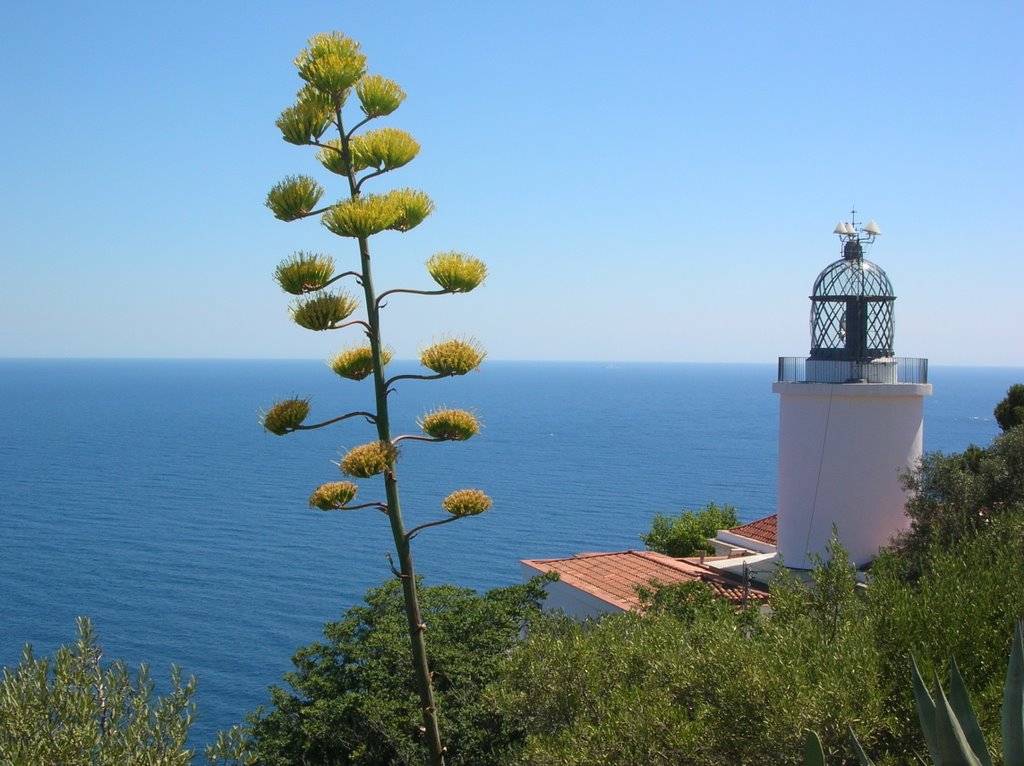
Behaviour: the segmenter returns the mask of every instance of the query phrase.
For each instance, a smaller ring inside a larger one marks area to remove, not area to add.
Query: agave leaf
[[[859,742],[851,726],[848,726],[848,732],[851,743],[858,761],[859,766],[874,766],[874,762],[867,756]]]
[[[954,713],[963,731],[971,749],[978,758],[983,766],[992,766],[992,762],[987,749],[987,745],[977,720],[969,694],[955,660],[951,658],[950,667],[950,689],[949,700]]]
[[[937,764],[939,762],[935,720],[936,716],[935,703],[927,689],[922,678],[915,659],[912,654],[912,674],[917,711],[922,731],[928,750],[933,762]]]
[[[817,733],[812,730],[807,730],[803,749],[805,766],[825,766],[825,758],[822,745]]]
[[[935,706],[935,732],[937,748],[936,766],[983,766],[968,742],[967,738],[936,676],[936,681],[938,700]]]
[[[1007,765],[1024,763],[1024,621],[1018,621],[1015,632],[1006,678],[1001,718],[1003,761]]]

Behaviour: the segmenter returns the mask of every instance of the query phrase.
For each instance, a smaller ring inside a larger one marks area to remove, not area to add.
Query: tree
[[[74,645],[60,647],[51,658],[35,658],[30,644],[25,646],[19,667],[5,670],[0,685],[0,764],[7,766],[56,766],[86,764],[94,766],[122,766],[126,764],[152,764],[156,766],[189,766],[194,752],[185,746],[195,710],[190,700],[197,686],[194,677],[184,681],[178,668],[172,668],[170,694],[154,697],[154,687],[144,664],[133,677],[121,660],[103,667],[102,652],[88,618],[77,619],[78,639]]]
[[[709,544],[708,539],[717,536],[718,530],[732,527],[738,524],[735,507],[727,504],[719,505],[711,502],[695,512],[687,510],[673,516],[666,516],[658,512],[654,518],[649,533],[640,537],[647,548],[674,557],[685,557],[695,555],[702,551],[713,552],[714,548]]]
[[[324,626],[325,641],[301,648],[292,659],[296,669],[285,676],[286,687],[273,687],[271,711],[258,711],[249,718],[247,757],[229,761],[274,766],[297,764],[344,764],[378,766],[415,762],[421,739],[413,734],[421,714],[401,616],[402,590],[396,581],[391,580],[367,593],[365,604],[351,608],[341,620]],[[448,585],[426,587],[419,590],[421,611],[430,624],[430,658],[442,722],[447,735],[447,760],[452,765],[495,766],[504,762],[505,752],[515,743],[519,727],[499,716],[483,699],[484,688],[496,677],[501,658],[519,641],[522,625],[539,614],[544,578],[537,578],[528,584],[495,589],[482,594]]]
[[[948,549],[955,549],[990,525],[995,518],[1008,510],[1024,505],[1024,429],[1013,428],[996,437],[988,448],[980,448],[972,445],[963,453],[927,453],[915,468],[903,477],[903,485],[912,494],[905,507],[912,526],[893,541],[893,546],[905,571],[905,576],[912,579],[920,574],[924,557],[934,543]]]
[[[1006,397],[997,404],[994,411],[994,416],[1002,431],[1005,432],[1024,423],[1024,384],[1015,384],[1008,389]]]
[[[397,288],[377,293],[371,271],[370,238],[386,231],[407,232],[421,223],[435,208],[425,192],[399,188],[379,194],[363,194],[364,184],[413,160],[420,146],[409,133],[392,127],[366,130],[366,124],[394,113],[406,96],[395,82],[368,72],[358,43],[338,33],[315,35],[294,61],[303,84],[294,105],[284,110],[277,121],[285,142],[316,148],[321,165],[344,180],[348,196],[340,202],[318,207],[325,189],[309,175],[288,176],[269,191],[266,203],[276,217],[287,222],[316,216],[331,233],[356,241],[359,267],[337,273],[331,256],[300,251],[281,263],[274,276],[284,291],[296,296],[291,306],[292,319],[307,330],[322,331],[359,327],[367,337],[366,345],[349,346],[328,362],[338,376],[355,381],[372,378],[375,407],[370,411],[352,411],[309,425],[310,400],[294,398],[278,402],[263,415],[263,427],[277,435],[319,427],[358,417],[375,426],[375,440],[349,450],[340,461],[341,472],[351,478],[383,477],[385,499],[354,503],[358,486],[349,480],[325,483],[310,496],[310,506],[325,510],[377,509],[388,517],[399,564],[391,568],[402,585],[411,654],[417,678],[426,744],[434,766],[445,763],[425,641],[426,623],[420,608],[410,542],[422,529],[488,511],[493,501],[479,489],[459,489],[440,503],[447,516],[407,529],[401,510],[396,467],[400,441],[465,441],[480,431],[476,416],[466,410],[440,409],[424,414],[419,423],[423,435],[393,435],[388,399],[395,383],[402,380],[429,380],[465,374],[479,367],[486,353],[474,339],[447,338],[422,350],[419,359],[431,374],[384,375],[393,352],[383,342],[381,314],[387,300],[401,294],[433,295],[469,292],[482,283],[488,270],[480,260],[458,252],[437,252],[426,261],[427,270],[440,289],[428,290]],[[360,302],[348,292],[326,288],[344,278],[361,286],[365,318],[352,319]],[[363,115],[350,123],[345,108],[354,92]]]

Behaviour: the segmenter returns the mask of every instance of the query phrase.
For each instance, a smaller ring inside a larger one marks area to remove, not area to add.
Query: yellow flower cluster
[[[340,466],[342,473],[357,478],[368,478],[386,471],[398,456],[397,448],[390,443],[377,441],[351,448],[342,459]]]
[[[427,435],[437,439],[456,441],[464,441],[478,434],[480,429],[480,424],[476,416],[466,410],[458,409],[444,409],[429,413],[418,421],[419,426]]]
[[[490,509],[494,503],[490,497],[480,490],[472,489],[461,489],[452,493],[442,501],[442,508],[449,513],[458,517],[473,516],[478,515]]]

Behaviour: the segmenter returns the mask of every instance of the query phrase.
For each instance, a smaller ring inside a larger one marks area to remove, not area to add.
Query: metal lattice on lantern
[[[854,223],[839,223],[834,230],[843,243],[843,257],[822,270],[814,284],[810,321],[812,345],[808,362],[831,361],[853,362],[862,364],[894,356],[894,293],[886,274],[879,266],[864,258],[864,246],[872,243],[881,232],[875,221],[871,221],[859,230]]]

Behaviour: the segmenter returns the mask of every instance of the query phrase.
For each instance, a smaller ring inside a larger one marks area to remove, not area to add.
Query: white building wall
[[[778,490],[778,548],[787,567],[811,568],[811,554],[823,555],[835,523],[841,541],[850,551],[851,560],[860,566],[869,562],[894,534],[908,526],[904,510],[906,496],[898,477],[921,457],[923,445],[923,397],[932,394],[929,384],[823,383],[775,383],[772,390],[780,395]]]
[[[604,614],[621,612],[625,610],[562,581],[558,580],[546,583],[544,587],[547,597],[543,604],[543,610],[553,612],[562,611],[566,616],[581,622],[590,618],[596,618]],[[531,578],[543,573],[522,562],[521,569],[523,582],[528,582]]]

